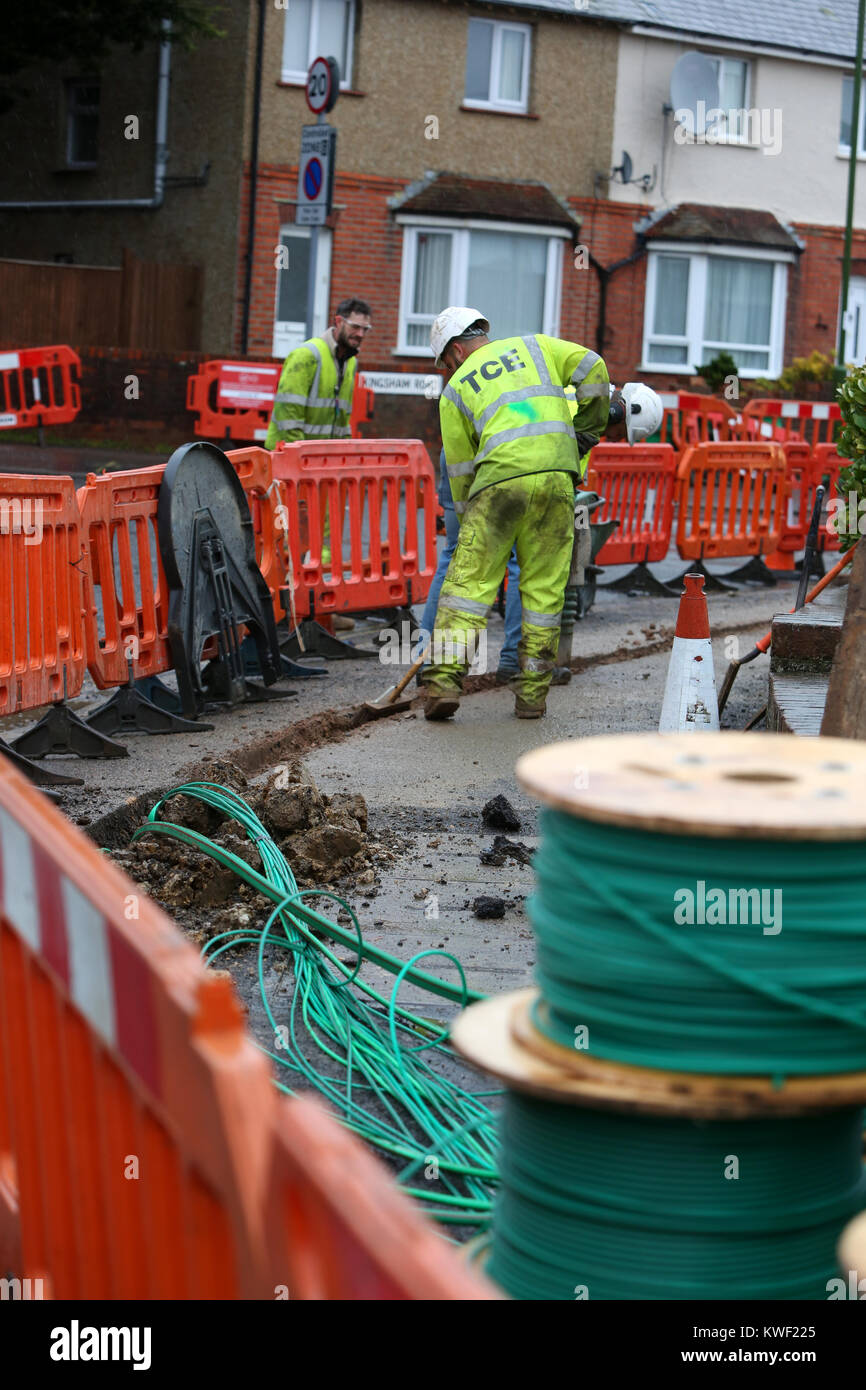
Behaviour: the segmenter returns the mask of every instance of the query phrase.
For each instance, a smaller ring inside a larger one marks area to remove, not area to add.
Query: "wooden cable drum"
[[[837,1270],[834,1247],[845,1224],[866,1204],[861,1148],[866,1066],[866,750],[844,740],[793,740],[780,736],[699,733],[592,738],[542,748],[520,759],[517,778],[542,804],[535,893],[526,908],[538,942],[537,989],[489,999],[467,1009],[451,1028],[457,1050],[507,1084],[502,1125],[502,1181],[487,1272],[512,1296],[522,1298],[826,1298]]]

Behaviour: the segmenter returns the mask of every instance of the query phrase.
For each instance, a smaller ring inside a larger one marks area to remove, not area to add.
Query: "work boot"
[[[546,711],[546,700],[539,704],[527,702],[518,696],[515,701],[515,708],[514,712],[516,717],[522,719],[537,719],[543,717]]]
[[[426,698],[424,706],[424,716],[427,721],[442,721],[453,717],[459,707],[460,702],[459,695],[431,695]]]
[[[519,673],[519,668],[515,666],[500,665],[497,669],[495,675],[496,685],[506,685],[514,679]]]
[[[349,631],[355,629],[355,622],[352,618],[336,613],[333,617],[333,625],[335,631]]]
[[[572,672],[568,666],[555,666],[551,682],[552,685],[565,685],[571,682]]]

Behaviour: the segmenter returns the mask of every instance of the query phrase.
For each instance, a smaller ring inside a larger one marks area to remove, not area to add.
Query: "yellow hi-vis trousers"
[[[572,474],[560,471],[535,473],[489,486],[469,501],[463,514],[457,546],[442,587],[432,639],[431,663],[424,681],[429,694],[436,696],[458,694],[477,646],[477,634],[484,629],[512,549],[516,545],[523,613],[522,635],[518,650],[520,673],[511,684],[519,698],[531,705],[543,705],[551,681],[558,647],[562,607],[571,563],[574,529],[574,482]]]

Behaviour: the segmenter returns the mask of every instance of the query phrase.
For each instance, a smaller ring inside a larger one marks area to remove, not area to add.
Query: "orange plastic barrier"
[[[73,420],[80,410],[80,389],[77,379],[81,366],[79,356],[69,346],[51,346],[0,352],[0,428],[22,428],[67,423]]]
[[[84,614],[88,670],[99,690],[127,683],[130,660],[135,679],[171,670],[173,663],[167,635],[168,609],[168,588],[160,557],[156,525],[159,489],[165,465],[159,464],[148,468],[102,475],[88,474],[85,485],[77,491],[86,558],[84,566]]]
[[[831,402],[806,402],[794,400],[753,399],[744,406],[742,413],[744,428],[748,438],[769,439],[779,442],[799,440],[813,446],[832,443],[836,424],[841,418],[840,406]]]
[[[678,467],[678,513],[676,539],[679,554],[685,559],[758,555],[777,550],[782,533],[784,505],[786,500],[785,455],[780,445],[772,443],[731,442],[699,444],[685,451]]]
[[[436,568],[435,520],[436,494],[434,473],[427,451],[419,440],[301,442],[279,445],[271,455],[274,477],[280,479],[286,508],[294,572],[291,578],[298,617],[337,612],[360,612],[418,602],[426,596]],[[322,565],[323,523],[326,505],[330,523],[330,564]],[[309,550],[306,556],[301,545],[299,518],[305,508],[309,531]]]
[[[671,541],[676,480],[676,458],[671,444],[645,444],[633,446],[614,444],[598,444],[591,453],[585,486],[599,492],[604,498],[603,506],[594,513],[593,521],[604,522],[617,517],[619,525],[602,547],[594,562],[600,566],[640,562],[658,562],[665,558]]]
[[[199,371],[187,380],[187,408],[196,414],[194,434],[218,440],[265,440],[281,370],[280,363],[235,362],[215,360],[201,364]]]
[[[31,1298],[87,1299],[461,1298],[493,1297],[394,1186],[385,1170],[329,1117],[308,1102],[288,1102],[273,1085],[269,1064],[244,1028],[242,1012],[230,980],[208,970],[169,918],[86,837],[16,771],[0,759],[0,1270],[4,1279],[30,1280]]]
[[[85,643],[83,619],[82,536],[73,481],[68,477],[39,477],[0,474],[0,571],[3,575],[3,619],[0,623],[0,716],[63,699],[65,674],[67,696],[76,696],[81,689],[85,668]]]
[[[100,690],[128,682],[128,661],[132,660],[134,679],[167,671],[174,666],[168,638],[168,588],[159,551],[156,519],[160,486],[165,463],[144,469],[100,475],[88,474],[86,483],[77,493],[87,561],[84,565],[84,614],[88,670]],[[255,447],[226,454],[233,464],[249,501],[256,542],[256,557],[271,592],[277,618],[282,616],[280,593],[285,584],[287,568],[281,536],[281,501],[273,485],[270,454]],[[215,645],[207,644],[204,655],[214,655]]]
[[[676,393],[660,393],[664,411],[660,432],[661,442],[671,444],[678,454],[694,444],[717,441],[726,441],[738,437],[738,424],[735,410],[725,401],[697,393],[680,392]]]
[[[448,1248],[394,1184],[386,1181],[380,1164],[332,1120],[320,1104],[301,1097],[286,1104],[278,1118],[278,1148],[269,1193],[272,1268],[275,1288],[285,1284],[291,1297],[306,1300],[481,1300],[501,1297],[488,1282],[477,1276]]]
[[[236,361],[216,360],[201,364],[198,372],[187,379],[187,409],[196,415],[194,434],[216,440],[265,441],[283,364]],[[371,419],[374,392],[364,384],[363,374],[357,374],[350,423],[353,438],[361,420]]]
[[[850,466],[850,461],[839,455],[834,444],[825,443],[814,446],[812,484],[807,505],[812,508],[814,504],[815,489],[823,482],[827,486],[822,511],[822,523],[819,532],[819,550],[838,550],[840,546],[840,533],[833,521],[833,513],[828,514],[829,503],[838,497],[838,485],[840,469]],[[858,524],[851,527],[852,531],[859,529],[859,516]],[[850,499],[844,498],[846,505]]]
[[[0,1217],[0,1268],[19,1277],[43,1280],[45,1297],[106,1299],[273,1297],[265,1272],[261,1205],[269,1152],[266,1129],[277,1100],[265,1060],[244,1032],[240,1008],[228,980],[208,973],[169,919],[43,796],[3,762],[0,768],[0,1170],[5,1175],[6,1209]],[[18,1247],[21,1265],[10,1265]]]
[[[771,570],[794,571],[794,553],[804,548],[808,531],[813,503],[810,499],[810,492],[815,493],[812,484],[814,461],[809,445],[802,441],[792,440],[781,444],[786,462],[787,499],[783,514],[781,535],[777,549],[766,555],[766,563]]]

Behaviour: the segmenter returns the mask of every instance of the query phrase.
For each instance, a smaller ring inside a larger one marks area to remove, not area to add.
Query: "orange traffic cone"
[[[698,730],[719,730],[719,720],[706,596],[703,591],[704,577],[700,574],[687,574],[684,578],[685,589],[680,602],[659,727],[659,732],[686,732]]]

